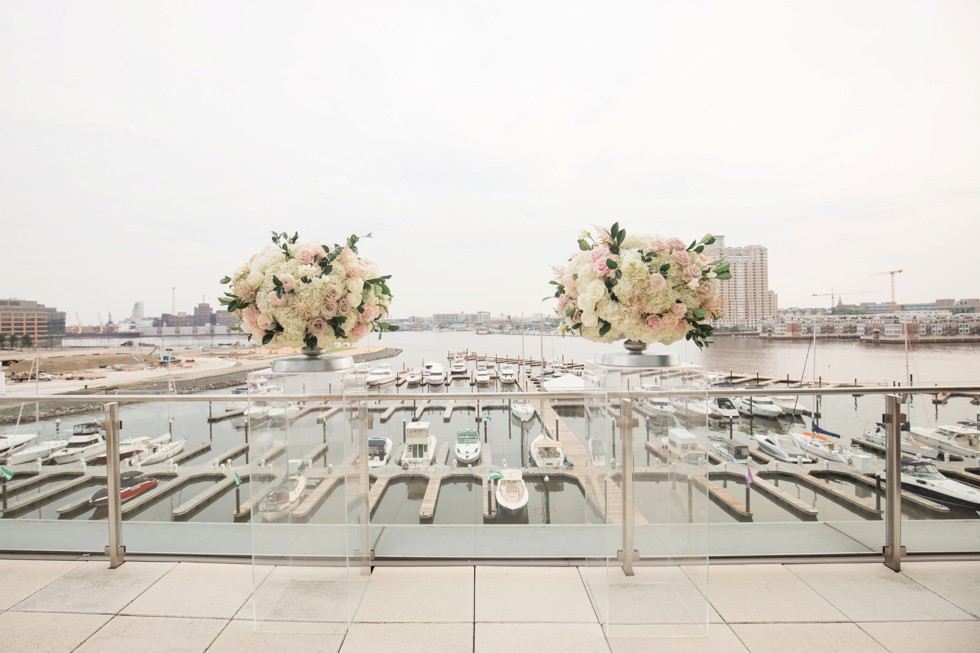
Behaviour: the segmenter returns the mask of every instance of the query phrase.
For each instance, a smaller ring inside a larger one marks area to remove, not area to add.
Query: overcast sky
[[[707,233],[724,234],[729,245],[762,244],[770,250],[770,285],[783,307],[829,303],[813,294],[847,290],[851,301],[887,301],[889,275],[869,275],[897,268],[899,302],[980,296],[976,265],[980,217],[980,3],[927,1],[763,2],[533,2],[61,2],[0,0],[0,297],[31,298],[93,323],[98,313],[124,319],[141,299],[149,315],[171,310],[171,287],[176,287],[178,310],[189,311],[202,298],[217,306],[218,281],[268,242],[270,230],[299,231],[302,238],[331,242],[373,231],[360,250],[393,276],[394,317],[447,311],[550,312],[551,269],[574,253],[580,228],[619,221],[629,231],[693,239]]]

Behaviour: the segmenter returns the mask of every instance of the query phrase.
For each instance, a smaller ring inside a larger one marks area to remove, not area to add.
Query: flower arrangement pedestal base
[[[595,363],[599,365],[617,367],[660,368],[667,367],[675,367],[679,365],[679,360],[675,354],[643,354],[648,344],[637,341],[626,340],[623,344],[628,353],[612,353],[596,355]]]
[[[353,357],[347,354],[327,354],[327,355],[307,353],[308,350],[304,350],[302,355],[278,359],[273,362],[272,369],[274,373],[295,374],[333,372],[348,370],[354,367]]]

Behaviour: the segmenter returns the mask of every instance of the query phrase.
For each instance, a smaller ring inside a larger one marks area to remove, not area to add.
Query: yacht
[[[49,440],[41,441],[31,446],[22,448],[15,448],[15,453],[8,453],[7,460],[7,465],[14,465],[24,463],[31,463],[41,459],[42,463],[48,461],[52,454],[65,448],[66,446],[66,439],[60,438]],[[31,438],[36,437],[32,434],[29,434]]]
[[[655,415],[674,415],[677,413],[677,409],[673,406],[668,398],[664,397],[650,397],[645,400],[645,406],[648,411]]]
[[[466,376],[467,372],[467,360],[457,357],[451,361],[450,372],[452,376]]]
[[[535,409],[529,401],[523,400],[513,400],[511,403],[511,413],[523,422],[528,422],[535,416]]]
[[[388,463],[390,459],[392,451],[393,443],[391,439],[386,437],[376,437],[368,438],[368,464],[369,468],[381,467]]]
[[[512,365],[507,363],[500,365],[499,374],[499,380],[502,385],[511,385],[516,383],[516,374]]]
[[[275,422],[280,423],[289,421],[297,417],[302,410],[302,406],[297,402],[291,401],[289,402],[280,402],[271,404],[266,414],[267,419],[271,422]]]
[[[11,434],[0,436],[0,457],[11,454],[26,446],[31,441],[38,437],[38,433],[27,433],[25,434]],[[61,445],[64,446],[64,440]]]
[[[951,507],[975,511],[980,510],[980,490],[948,478],[941,473],[931,461],[917,459],[903,458],[901,462],[901,485],[903,489]],[[885,479],[885,472],[881,471],[876,474],[877,478]]]
[[[406,445],[400,462],[404,466],[416,465],[414,466],[429,465],[433,462],[436,452],[436,437],[429,433],[429,422],[411,422],[406,425]]]
[[[727,461],[744,464],[748,464],[750,460],[750,449],[748,445],[737,442],[733,440],[721,438],[710,438],[709,443],[713,450]]]
[[[720,418],[731,419],[737,418],[739,415],[738,409],[735,407],[730,398],[726,397],[714,397],[708,399],[707,403],[711,412],[711,416]]]
[[[186,441],[182,439],[173,442],[169,432],[157,438],[151,440],[151,446],[145,450],[145,452],[132,459],[140,465],[150,465],[162,462],[176,456],[182,451]]]
[[[540,468],[549,467],[560,468],[565,461],[564,452],[559,442],[542,433],[535,438],[529,445],[529,456],[536,466]]]
[[[801,416],[805,414],[810,414],[811,410],[794,396],[775,396],[771,398],[781,409],[783,414]]]
[[[939,456],[939,451],[933,447],[927,445],[911,437],[910,432],[904,429],[900,431],[901,445],[901,451],[907,454],[926,458],[937,459]],[[887,447],[887,431],[886,426],[882,423],[875,423],[864,430],[863,438],[866,440],[881,447]]]
[[[482,445],[477,430],[469,429],[458,431],[455,446],[455,458],[458,464],[464,465],[476,463],[480,459],[482,451]]]
[[[519,469],[503,469],[498,478],[495,494],[498,507],[512,513],[516,513],[525,508],[528,502],[528,494],[526,484]]]
[[[772,433],[770,434],[757,434],[754,436],[761,450],[774,458],[781,461],[794,463],[798,462],[803,463],[812,463],[815,461],[807,455],[805,451],[796,444],[790,437]]]
[[[281,482],[264,496],[258,504],[258,511],[262,516],[264,521],[274,521],[279,520],[289,515],[295,507],[299,504],[306,486],[306,478],[304,472],[305,465],[296,460],[290,460],[289,463],[297,463],[296,471],[292,473],[288,472]]]
[[[782,409],[770,397],[756,396],[749,397],[736,397],[731,401],[740,414],[751,417],[775,418],[779,416],[783,413]]]
[[[943,451],[967,458],[980,457],[980,450],[977,445],[980,434],[980,430],[961,424],[941,425],[934,428],[911,426],[910,431],[917,439],[923,443]]]
[[[380,387],[395,382],[397,376],[389,364],[384,364],[370,370],[367,375],[366,380],[367,387]]]
[[[428,375],[426,376],[426,380],[429,385],[436,386],[443,385],[446,381],[446,377],[443,366],[437,363],[427,363],[426,368],[428,371]]]
[[[670,400],[671,405],[675,408],[680,416],[697,421],[703,422],[710,416],[712,412],[707,402],[701,399],[686,397],[678,397]]]
[[[408,386],[416,386],[420,384],[422,380],[422,374],[419,370],[413,369],[406,372],[405,379]]]
[[[841,446],[831,438],[819,432],[798,430],[793,429],[790,433],[792,440],[802,449],[809,454],[834,462],[851,464],[853,457],[853,452]]]
[[[104,452],[105,446],[101,428],[98,422],[85,422],[74,426],[72,433],[66,443],[65,448],[52,454],[50,459],[57,464],[64,464],[87,459]]]
[[[475,382],[479,385],[488,385],[491,380],[490,372],[486,364],[481,362],[477,364],[475,375]]]

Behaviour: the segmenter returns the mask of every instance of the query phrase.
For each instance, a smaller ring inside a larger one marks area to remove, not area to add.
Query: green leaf
[[[267,332],[263,337],[262,340],[262,344],[265,345],[269,343],[273,339],[274,335],[275,334],[271,332]]]
[[[231,282],[231,278],[227,276],[225,276],[218,282],[223,285],[227,284]]]
[[[617,269],[618,265],[614,260],[610,259],[607,258],[606,264],[608,268],[613,270]]]
[[[660,266],[660,274],[664,276],[666,276],[670,269],[671,265],[670,263],[665,263]]]
[[[699,319],[703,319],[706,313],[703,308],[692,308],[691,312],[695,318]]]
[[[583,239],[578,239],[578,243],[580,250],[585,251],[589,251],[591,248],[587,241]]]
[[[697,243],[697,241],[692,241],[692,243],[688,246],[687,250],[693,250]]]
[[[611,329],[612,324],[607,322],[600,320],[602,324],[599,331],[599,336],[601,337],[606,335]]]
[[[715,237],[711,234],[706,234],[702,240],[702,242],[706,245],[710,245],[715,243],[716,241]]]

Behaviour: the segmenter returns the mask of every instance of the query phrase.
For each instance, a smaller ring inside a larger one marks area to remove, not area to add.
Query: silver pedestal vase
[[[627,353],[618,353],[598,354],[595,359],[596,364],[617,367],[630,367],[653,368],[679,366],[679,360],[676,354],[644,354],[648,344],[641,341],[625,340],[623,344]]]
[[[352,356],[347,354],[324,354],[321,348],[302,348],[301,355],[278,359],[273,362],[272,371],[276,373],[310,373],[333,372],[341,371],[353,368],[354,364]]]

